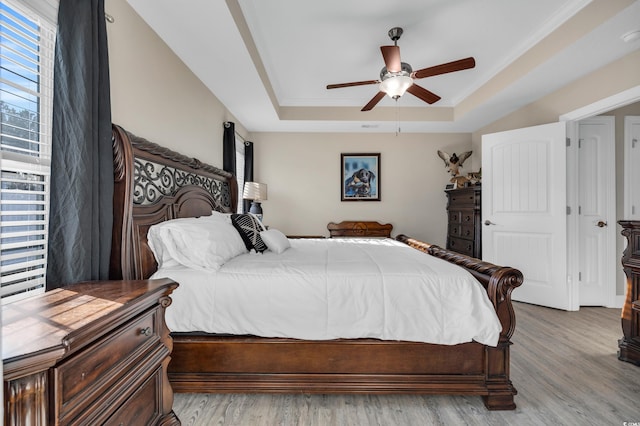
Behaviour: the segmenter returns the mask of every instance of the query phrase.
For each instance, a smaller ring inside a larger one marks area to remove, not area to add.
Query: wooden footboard
[[[389,393],[481,395],[488,410],[509,410],[515,408],[514,396],[517,392],[509,378],[509,355],[510,339],[515,327],[515,318],[510,296],[513,289],[522,284],[522,275],[518,270],[497,266],[461,255],[400,235],[397,239],[427,254],[441,258],[469,270],[485,287],[503,326],[497,347],[490,347],[474,342],[450,346],[398,341],[383,341],[372,339],[314,341],[246,336],[222,336],[175,333],[172,360],[169,366],[169,377],[175,392],[239,393]]]

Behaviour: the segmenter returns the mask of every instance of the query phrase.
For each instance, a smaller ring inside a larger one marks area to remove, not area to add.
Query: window
[[[55,24],[43,14],[51,15],[53,1],[27,1],[36,8],[27,8],[24,1],[3,0],[0,4],[0,173],[0,248],[1,296],[3,302],[44,291],[46,270],[49,205],[53,80],[53,61],[55,46]]]

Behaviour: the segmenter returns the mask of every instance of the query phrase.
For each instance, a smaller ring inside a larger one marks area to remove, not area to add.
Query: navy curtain
[[[235,124],[232,122],[224,122],[223,127],[223,170],[227,171],[235,175],[236,175],[236,160],[235,137]],[[239,196],[243,196],[240,193]]]
[[[47,272],[47,289],[57,288],[77,281],[108,279],[111,242],[113,185],[113,160],[111,136],[111,115],[107,39],[104,6],[104,0],[60,0],[58,15],[58,31],[55,51],[50,215]]]
[[[253,154],[253,142],[245,141],[244,145],[245,151],[244,156],[245,160],[244,169],[244,182],[250,182],[254,181]],[[251,200],[243,200],[243,213],[246,213],[250,210]]]

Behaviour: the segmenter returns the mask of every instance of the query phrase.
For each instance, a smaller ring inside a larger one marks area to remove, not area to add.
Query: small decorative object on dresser
[[[2,344],[4,371],[4,425],[103,424],[144,424],[180,425],[179,421],[172,410],[173,392],[168,380],[167,371],[173,344],[164,320],[165,309],[171,302],[169,295],[178,285],[170,279],[132,281],[97,281],[74,284],[2,306]]]
[[[460,169],[467,158],[471,157],[472,151],[463,152],[460,156],[457,156],[456,153],[451,154],[451,155],[438,149],[437,153],[440,158],[444,161],[445,166],[448,170],[452,177],[460,176]]]
[[[640,221],[618,221],[623,228],[622,233],[627,239],[627,246],[623,254],[622,261],[623,269],[626,275],[626,282],[625,301],[623,306],[621,320],[623,336],[619,341],[619,349],[618,356],[620,360],[627,361],[640,366]]]
[[[482,254],[481,247],[481,187],[476,185],[468,187],[455,189],[449,189],[445,191],[448,197],[447,210],[448,214],[447,249],[476,258],[481,258]]]
[[[478,172],[468,172],[467,177],[472,185],[480,185],[482,176],[481,174],[481,170],[480,168]]]

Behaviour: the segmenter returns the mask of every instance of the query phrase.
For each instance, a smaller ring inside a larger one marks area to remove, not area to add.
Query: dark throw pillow
[[[232,224],[237,229],[245,244],[248,250],[254,250],[261,253],[268,249],[266,245],[260,236],[260,232],[266,230],[266,229],[259,219],[255,216],[251,214],[233,214],[231,217]]]

